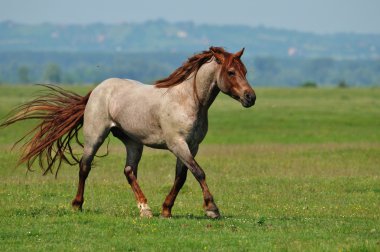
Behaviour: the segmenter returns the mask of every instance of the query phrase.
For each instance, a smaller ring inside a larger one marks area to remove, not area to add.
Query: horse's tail
[[[63,161],[71,165],[79,164],[80,160],[74,153],[71,144],[71,140],[75,139],[76,143],[83,147],[78,137],[78,132],[83,124],[84,111],[91,92],[85,96],[81,96],[73,92],[65,90],[59,87],[50,85],[41,85],[47,88],[42,95],[31,101],[21,105],[14,109],[6,120],[0,124],[0,127],[5,127],[17,122],[30,119],[37,119],[41,120],[39,124],[17,141],[15,145],[26,138],[26,143],[22,146],[22,153],[20,158],[18,164],[26,163],[28,170],[31,170],[32,165],[37,159],[44,175],[49,172],[53,172],[53,168],[56,167],[56,176]]]

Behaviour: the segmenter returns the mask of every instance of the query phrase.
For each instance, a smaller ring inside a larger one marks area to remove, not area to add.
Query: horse
[[[217,96],[221,92],[240,102],[242,106],[247,108],[255,105],[256,95],[246,78],[247,70],[241,59],[245,48],[233,54],[220,47],[212,47],[190,57],[182,65],[166,78],[157,81],[152,85],[146,85],[135,80],[114,78],[106,79],[86,95],[82,96],[54,85],[45,85],[47,91],[35,99],[16,108],[0,126],[4,127],[23,120],[39,119],[40,123],[23,137],[27,138],[18,164],[26,163],[29,170],[37,159],[44,174],[56,168],[56,177],[62,162],[79,166],[79,179],[77,193],[71,204],[75,209],[83,210],[85,183],[91,169],[92,162],[99,148],[104,142],[110,132],[124,144],[126,149],[126,163],[124,167],[124,174],[133,191],[141,217],[152,217],[153,215],[146,198],[137,181],[137,173],[144,146],[169,150],[177,157],[174,183],[162,206],[161,217],[172,218],[172,208],[179,192],[186,180],[188,169],[193,174],[202,189],[205,214],[210,218],[219,218],[221,215],[207,184],[205,173],[195,159],[199,145],[205,137],[208,129],[208,110]],[[80,159],[73,153],[72,140],[83,146],[83,154]],[[83,145],[78,136],[78,132],[83,127]]]

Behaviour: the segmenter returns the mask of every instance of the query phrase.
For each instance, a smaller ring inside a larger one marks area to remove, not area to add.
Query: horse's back
[[[160,130],[159,120],[158,116],[163,93],[163,89],[158,89],[151,85],[147,85],[133,80],[112,78],[104,81],[93,90],[86,108],[84,122],[84,130],[93,131],[91,127],[109,129],[113,127],[117,127],[130,137],[140,141],[145,144],[149,144],[155,142],[162,142],[162,134]],[[94,126],[85,126],[90,124]]]
[[[97,86],[95,88],[92,92],[88,103],[89,107],[93,105],[97,107],[101,105],[103,108],[108,110],[115,106],[121,107],[121,106],[129,105],[125,103],[136,104],[137,100],[141,101],[146,103],[148,101],[149,93],[153,93],[155,89],[153,86],[144,84],[135,80],[114,78],[111,78],[104,81]],[[112,115],[112,111],[110,111]]]

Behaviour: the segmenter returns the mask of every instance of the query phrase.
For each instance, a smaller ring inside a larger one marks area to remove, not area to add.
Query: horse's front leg
[[[186,180],[187,176],[187,168],[179,158],[177,158],[176,169],[176,175],[174,183],[172,188],[170,192],[167,196],[162,206],[162,211],[161,216],[164,217],[168,218],[172,216],[171,211],[172,208],[174,204],[174,202],[180,190],[184,184]]]
[[[215,203],[212,195],[207,185],[206,180],[206,176],[202,168],[198,164],[195,160],[189,148],[187,143],[183,140],[179,140],[172,145],[170,149],[186,166],[192,173],[199,183],[202,189],[204,200],[204,208],[207,216],[211,218],[219,218],[220,214],[218,208]]]

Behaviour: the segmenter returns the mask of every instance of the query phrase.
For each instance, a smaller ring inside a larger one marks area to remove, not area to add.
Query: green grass
[[[258,98],[256,107],[245,110],[235,101],[223,95],[218,97],[209,114],[210,127],[208,136],[201,146],[197,159],[206,172],[208,183],[223,216],[220,220],[210,220],[204,217],[201,191],[195,179],[190,175],[174,206],[172,219],[162,219],[158,217],[162,203],[173,182],[175,160],[171,153],[146,148],[140,165],[139,180],[143,190],[155,215],[154,219],[140,219],[133,195],[123,174],[124,154],[123,147],[118,141],[111,140],[109,157],[97,159],[87,183],[83,213],[71,210],[70,202],[76,193],[77,167],[64,166],[56,180],[53,175],[41,176],[37,166],[36,171],[28,174],[23,166],[14,169],[18,155],[18,150],[11,151],[12,144],[32,124],[24,123],[0,131],[0,251],[18,251],[71,250],[90,251],[98,250],[137,251],[191,251],[195,250],[226,251],[380,251],[380,89],[287,89],[261,88],[256,90]],[[18,87],[0,86],[0,116],[4,116],[14,106],[28,100],[37,89],[33,87]],[[91,87],[68,87],[83,94]]]

